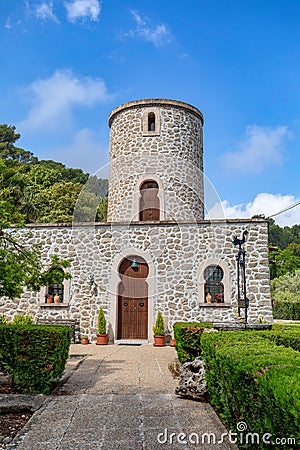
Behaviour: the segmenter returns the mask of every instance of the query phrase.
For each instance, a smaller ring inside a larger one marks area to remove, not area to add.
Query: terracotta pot
[[[53,303],[53,295],[48,295],[47,298],[47,303]]]
[[[154,341],[153,345],[157,347],[162,347],[166,346],[166,336],[164,335],[162,336],[154,336]]]
[[[57,293],[54,297],[54,303],[60,303],[60,297]]]
[[[96,345],[107,345],[108,343],[108,334],[97,334],[97,340]]]
[[[88,343],[88,337],[81,337],[81,344],[83,345],[87,345]]]
[[[206,298],[206,302],[208,303],[212,303],[212,297],[210,293],[207,293]]]
[[[169,343],[171,347],[175,347],[176,345],[176,340],[174,339],[170,339],[170,342]]]

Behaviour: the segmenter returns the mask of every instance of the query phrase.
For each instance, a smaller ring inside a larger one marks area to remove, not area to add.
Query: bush
[[[26,316],[23,314],[18,314],[20,315],[15,315],[13,321],[10,323],[13,325],[28,325],[32,324],[32,317],[30,316]]]
[[[300,320],[300,269],[294,274],[289,273],[283,276],[276,278],[271,281],[271,293],[273,301],[273,315],[275,319],[296,320]]]
[[[64,326],[32,325],[1,325],[0,342],[0,369],[10,377],[12,385],[22,392],[33,393],[40,393],[49,394],[54,382],[62,376],[68,355],[72,331],[71,327]]]
[[[0,325],[3,325],[8,323],[8,322],[7,318],[3,315],[0,315]]]
[[[153,327],[153,331],[155,336],[163,336],[165,335],[165,331],[164,322],[162,315],[160,311],[158,311],[158,312],[155,324]]]
[[[295,438],[297,442],[300,438],[300,393],[299,376],[300,356],[298,352],[290,348],[285,348],[267,340],[260,332],[252,331],[244,331],[242,332],[223,332],[202,334],[201,340],[202,354],[206,368],[206,378],[212,406],[215,408],[228,427],[235,431],[238,421],[244,421],[247,425],[247,432],[257,433],[262,437],[264,433],[270,433],[274,437],[286,437]],[[239,444],[239,448],[254,449],[266,449],[265,444],[251,444],[251,441],[245,444],[245,440]]]
[[[174,337],[176,341],[176,347],[178,358],[181,363],[194,360],[198,356],[201,354],[201,343],[200,339],[204,328],[212,328],[214,324],[210,323],[188,322],[177,322],[173,325],[174,333]]]
[[[300,300],[299,302],[289,301],[274,299],[273,302],[273,315],[274,319],[295,320],[300,320]]]
[[[276,327],[274,324],[272,330],[268,331],[259,331],[259,336],[260,336],[273,342],[277,345],[282,345],[285,347],[290,347],[297,351],[300,351],[300,326]]]
[[[106,321],[104,313],[102,308],[101,306],[98,315],[98,334],[106,334]]]

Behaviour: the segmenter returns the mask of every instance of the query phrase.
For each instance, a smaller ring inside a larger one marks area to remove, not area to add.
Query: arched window
[[[140,192],[141,196],[140,200],[140,204],[139,221],[154,221],[160,219],[160,206],[158,194],[159,189],[157,181],[149,180],[142,183],[140,187]]]
[[[149,108],[145,109],[142,116],[142,135],[152,137],[161,135],[160,134],[161,128],[161,124],[160,111],[158,107],[151,107],[151,109]]]
[[[155,114],[152,112],[151,111],[148,115],[148,131],[155,131]]]
[[[205,281],[204,288],[205,303],[213,303],[215,302],[220,303],[224,303],[224,286],[222,282],[224,275],[223,271],[221,267],[217,265],[209,265],[204,272],[204,277]]]
[[[48,271],[47,277],[49,281],[48,280],[48,285],[46,287],[46,297],[45,301],[51,303],[55,300],[55,303],[63,303],[64,301],[64,286],[63,282],[64,278],[64,274],[63,270],[58,268],[55,268]]]

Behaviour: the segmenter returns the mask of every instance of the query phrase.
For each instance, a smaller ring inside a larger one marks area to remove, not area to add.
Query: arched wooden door
[[[123,260],[120,266],[119,271],[121,279],[121,283],[119,284],[118,299],[118,339],[148,339],[148,286],[146,281],[149,271],[148,266],[144,259],[140,257],[131,256]]]
[[[158,192],[159,190],[157,182],[152,180],[150,180],[143,183],[140,188],[141,197],[140,202],[140,221],[148,221],[159,220],[160,202],[159,204]]]

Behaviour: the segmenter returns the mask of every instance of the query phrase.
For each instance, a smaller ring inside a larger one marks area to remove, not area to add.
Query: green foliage
[[[277,345],[282,345],[285,347],[290,347],[297,351],[300,351],[300,325],[291,326],[287,327],[287,326],[276,327],[276,325],[273,325],[272,330],[264,331],[259,331],[259,336],[260,336],[273,342]]]
[[[176,341],[176,347],[178,358],[181,363],[194,360],[198,356],[201,354],[201,345],[200,341],[204,328],[212,328],[214,324],[210,323],[188,322],[177,322],[173,325],[174,333],[174,337]]]
[[[29,315],[27,316],[23,314],[17,314],[19,315],[15,315],[13,321],[10,323],[13,325],[28,325],[32,324],[32,317]]]
[[[33,393],[40,393],[49,394],[53,386],[53,382],[59,379],[63,373],[68,355],[72,332],[71,327],[62,326],[34,325],[2,325],[0,336],[0,369],[9,376],[13,385],[22,392]]]
[[[300,225],[295,225],[291,227],[286,226],[282,228],[282,227],[278,226],[273,219],[269,219],[269,239],[270,245],[280,247],[278,248],[285,249],[289,244],[293,243],[300,244]]]
[[[106,321],[104,313],[102,308],[101,306],[98,315],[98,333],[101,334],[106,334]]]
[[[273,315],[274,319],[295,320],[300,320],[300,301],[296,302],[295,302],[275,300],[273,302]]]
[[[0,126],[0,161],[6,169],[4,183],[1,187],[1,170],[0,171],[0,189],[6,187],[6,197],[1,193],[1,199],[10,196],[12,210],[22,216],[24,223],[63,223],[68,222],[106,221],[107,211],[107,199],[108,181],[88,174],[77,168],[68,168],[62,163],[50,160],[38,160],[31,152],[18,148],[14,144],[20,137],[15,127],[4,124]],[[10,222],[21,222],[19,217],[16,221],[10,214]],[[83,196],[78,206],[79,195],[83,190]],[[74,210],[77,217],[74,218]]]
[[[8,323],[8,320],[7,319],[4,315],[0,315],[0,325],[4,325]]]
[[[273,315],[275,319],[300,320],[300,270],[298,270],[293,274],[288,273],[280,277],[271,280],[271,294],[273,302]]]
[[[235,431],[237,422],[244,421],[247,425],[247,432],[257,433],[261,436],[266,432],[278,437],[293,437],[299,440],[300,436],[300,386],[298,381],[300,373],[300,357],[299,352],[282,346],[278,346],[266,339],[258,332],[247,332],[232,332],[204,333],[201,338],[202,356],[205,362],[206,370],[206,377],[211,403],[228,427]],[[239,444],[239,448],[255,449],[265,449],[265,443],[251,444],[251,441],[244,445],[245,441]]]
[[[272,274],[272,278],[277,277],[285,275],[287,273],[295,273],[296,270],[300,269],[300,260],[299,256],[295,255],[293,251],[294,246],[289,246],[283,250],[282,249],[278,249],[274,251],[270,251],[270,259],[273,265]]]
[[[61,279],[71,278],[69,273],[64,273],[63,268],[69,267],[70,263],[68,261],[59,259],[56,255],[51,257],[51,263],[50,267],[47,271],[43,269],[42,257],[41,253],[42,245],[31,244],[31,245],[21,243],[14,237],[14,231],[0,231],[0,296],[6,296],[10,298],[20,297],[25,287],[37,292],[42,286],[49,285],[53,279],[58,279],[59,274]]]
[[[165,334],[165,330],[164,321],[162,315],[160,311],[158,311],[156,321],[153,327],[153,331],[155,336],[164,336]]]
[[[16,165],[19,163],[24,163],[28,164],[32,163],[36,163],[38,159],[34,157],[32,153],[24,150],[15,146],[14,143],[20,138],[20,134],[15,133],[16,127],[14,126],[9,126],[6,124],[0,124],[0,159],[5,160],[7,165]]]

